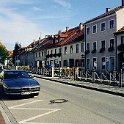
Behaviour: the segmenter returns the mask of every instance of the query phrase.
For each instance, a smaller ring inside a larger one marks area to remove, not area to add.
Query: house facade
[[[111,10],[107,8],[105,13],[97,17],[90,20],[85,23],[85,44],[86,49],[85,53],[86,57],[86,69],[89,70],[95,69],[100,72],[101,71],[112,71],[116,69],[117,69],[116,57],[116,53],[117,45],[116,40],[114,34],[117,31],[124,25],[124,21],[122,21],[124,17],[124,5],[121,6]]]
[[[116,64],[117,62],[117,69],[119,72],[122,68],[124,71],[124,26],[116,32],[115,35],[117,42],[117,57],[116,62],[117,60]]]
[[[59,31],[58,35],[54,35],[53,37],[54,37],[53,41],[51,41],[52,45],[51,47],[47,49],[47,64],[50,65],[54,65],[56,67],[76,67],[74,66],[80,67],[84,66],[85,62],[84,59],[86,58],[82,58],[82,53],[84,56],[84,31],[83,24],[80,23],[80,25],[74,28],[66,30],[65,32],[61,32],[61,34]]]

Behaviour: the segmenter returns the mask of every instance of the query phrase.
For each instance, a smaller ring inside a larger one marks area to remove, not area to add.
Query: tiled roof
[[[84,36],[84,29],[80,30],[80,26],[78,26],[73,28],[72,28],[67,31],[61,32],[59,32],[59,34],[52,35],[48,35],[48,37],[41,39],[37,41],[33,42],[29,45],[27,47],[23,48],[20,50],[20,54],[22,54],[26,52],[27,54],[28,50],[27,52],[26,49],[31,48],[32,48],[32,52],[33,50],[34,52],[46,49],[55,48],[53,47],[58,47],[72,43],[73,43],[83,40]],[[53,43],[57,38],[58,42],[54,43]]]
[[[124,26],[116,32],[114,33],[117,34],[124,33]]]
[[[97,20],[101,18],[103,18],[110,15],[115,13],[121,9],[124,8],[124,6],[120,6],[118,7],[117,7],[108,11],[109,12],[106,12],[103,14],[92,19],[86,22],[87,23]]]
[[[35,46],[33,50],[36,51],[47,49],[61,46],[76,42],[83,40],[84,36],[83,38],[84,34],[83,36],[84,32],[84,30],[80,30],[80,28],[78,25],[77,27],[70,29],[69,30],[64,32],[60,32],[59,34],[51,35],[47,38],[42,39],[42,43],[41,41],[38,45]],[[52,43],[54,42],[54,38],[58,40],[58,39],[60,40],[56,43]]]

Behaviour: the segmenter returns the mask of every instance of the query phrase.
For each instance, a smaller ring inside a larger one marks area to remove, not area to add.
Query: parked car
[[[1,73],[1,77],[0,75],[1,80],[3,93],[7,94],[8,95],[28,95],[33,94],[34,96],[39,95],[40,87],[39,83],[30,76],[26,71],[22,70],[3,70]]]

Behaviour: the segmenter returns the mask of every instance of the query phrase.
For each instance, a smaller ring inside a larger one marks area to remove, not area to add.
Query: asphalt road
[[[75,87],[62,84],[55,82],[48,81],[41,79],[37,79],[41,85],[41,91],[39,96],[34,98],[30,97],[18,98],[3,98],[3,101],[8,108],[8,109],[13,116],[14,119],[20,124],[124,124],[124,98],[119,96],[116,96],[91,90],[80,88]]]

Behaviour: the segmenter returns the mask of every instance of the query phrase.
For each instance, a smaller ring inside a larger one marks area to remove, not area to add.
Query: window
[[[104,57],[102,57],[102,69],[105,69],[106,62],[105,61],[106,58]]]
[[[114,39],[111,39],[110,42],[110,48],[113,48],[114,46]]]
[[[55,55],[56,53],[56,48],[55,50]]]
[[[52,55],[52,51],[51,49],[51,53]]]
[[[36,52],[36,56],[37,58],[37,54]]]
[[[59,48],[59,53],[61,53],[61,48]]]
[[[105,40],[103,41],[101,41],[101,48],[105,48]]]
[[[97,48],[97,44],[96,46],[97,43],[95,42],[97,41],[93,42],[93,50],[96,50]]]
[[[90,27],[87,27],[87,31],[86,29],[87,34],[90,34]]]
[[[84,52],[84,43],[81,43],[81,52]]]
[[[96,69],[97,69],[97,58],[93,58],[93,68]]]
[[[63,66],[68,66],[68,61],[66,60],[63,61]]]
[[[101,31],[105,31],[106,25],[107,24],[103,23],[101,25]]]
[[[39,58],[40,56],[40,51],[39,53]]]
[[[79,44],[76,44],[76,53],[79,53]]]
[[[67,47],[65,47],[64,50],[64,54],[67,54]]]
[[[114,27],[114,20],[110,20],[110,29],[113,29]]]
[[[86,50],[90,50],[90,43],[87,43]]]
[[[90,65],[90,59],[87,59],[86,68],[89,69]]]
[[[70,53],[73,53],[73,45],[71,45],[70,48]]]
[[[121,44],[124,44],[124,36],[122,36],[121,39]]]
[[[42,56],[44,56],[44,52],[42,50]]]
[[[47,54],[49,55],[49,50]]]
[[[92,33],[97,33],[97,26],[95,24],[92,28]]]

